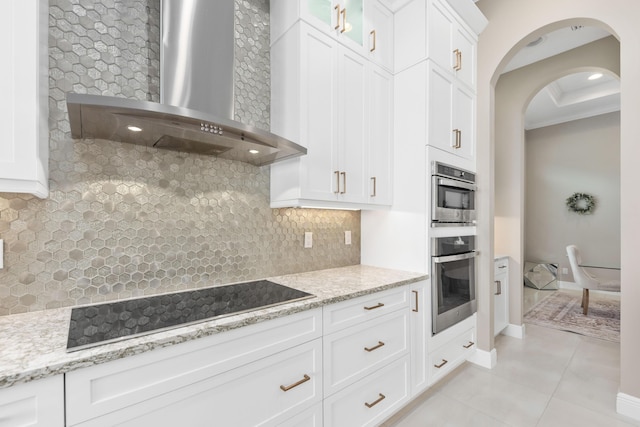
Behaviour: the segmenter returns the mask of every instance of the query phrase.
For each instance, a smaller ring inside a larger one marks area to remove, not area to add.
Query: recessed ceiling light
[[[142,128],[136,126],[130,125],[131,126],[127,126],[127,129],[134,132],[138,132],[142,131]]]
[[[250,149],[249,151],[248,149],[249,153],[254,154],[258,154],[259,152],[259,151],[254,149]]]
[[[588,78],[588,80],[596,80],[603,77],[603,74],[601,73],[592,73]]]

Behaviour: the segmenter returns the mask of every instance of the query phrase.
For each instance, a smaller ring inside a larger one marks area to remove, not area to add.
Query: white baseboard
[[[523,339],[525,335],[525,326],[523,323],[522,325],[508,324],[506,328],[501,331],[501,334],[507,336],[516,338],[521,339]]]
[[[617,396],[616,405],[616,409],[619,414],[632,418],[636,420],[640,420],[640,398],[623,393],[618,392]]]
[[[497,352],[495,348],[489,352],[478,349],[475,350],[477,351],[466,360],[477,365],[488,369],[492,369],[496,366],[497,362]]]

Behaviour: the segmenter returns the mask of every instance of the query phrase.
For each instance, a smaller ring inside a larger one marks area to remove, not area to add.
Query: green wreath
[[[596,202],[595,198],[589,194],[583,193],[574,193],[572,196],[566,199],[566,205],[569,211],[577,213],[582,215],[591,214],[595,208]]]

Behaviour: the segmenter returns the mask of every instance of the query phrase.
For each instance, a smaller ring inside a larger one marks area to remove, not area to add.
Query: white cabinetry
[[[410,315],[411,345],[411,395],[415,396],[429,386],[428,375],[428,337],[430,334],[430,290],[428,281],[422,281],[411,285],[411,311]]]
[[[390,71],[393,66],[393,14],[380,0],[302,0],[298,1],[284,0],[271,0],[270,6],[271,20],[271,39],[273,43],[291,28],[297,20],[302,20],[368,59]]]
[[[324,381],[324,426],[362,426],[377,425],[403,405],[410,398],[409,371],[409,290],[408,286],[324,307],[323,314],[326,334],[323,339]]]
[[[43,198],[48,196],[48,161],[49,155],[48,112],[48,2],[43,0],[10,0],[3,4],[6,23],[0,27],[0,40],[9,60],[0,70],[0,92],[4,97],[0,111],[0,192],[29,193]]]
[[[62,374],[56,376],[24,383],[0,390],[0,426],[11,427],[37,426],[42,427],[64,427],[64,383]]]
[[[186,343],[68,373],[66,379],[67,424],[71,426],[152,425],[179,425],[208,426],[214,422],[223,425],[275,425],[311,408],[322,401],[321,309],[317,309],[239,329]]]
[[[450,372],[469,358],[476,350],[476,315],[473,316],[452,326],[436,335],[432,336],[429,342],[428,370],[429,384],[433,384],[441,379]]]
[[[412,67],[420,67],[421,71],[419,81],[415,81],[418,95],[424,93],[427,122],[425,134],[415,136],[424,140],[427,144],[475,163],[475,152],[476,56],[477,37],[445,2],[438,0],[413,0],[396,13],[395,32],[396,70],[401,73]],[[400,121],[397,126],[404,126]]]
[[[308,149],[308,155],[271,165],[271,206],[361,207],[376,204],[387,204],[391,202],[390,163],[392,124],[392,78],[364,58],[303,21],[298,21],[271,48],[272,78],[272,131],[299,143]]]
[[[505,329],[509,324],[508,320],[509,314],[508,306],[509,302],[508,295],[508,273],[509,275],[508,261],[507,257],[495,259],[494,276],[494,335],[497,335]]]

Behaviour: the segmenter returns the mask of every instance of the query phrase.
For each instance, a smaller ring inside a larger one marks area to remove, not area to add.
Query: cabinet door
[[[56,376],[20,384],[0,390],[0,425],[8,427],[21,426],[64,427],[64,384],[62,375]]]
[[[454,139],[453,149],[453,153],[467,159],[472,159],[475,154],[475,127],[474,123],[475,117],[475,95],[459,84],[454,84],[454,91],[453,120],[453,128],[459,132],[457,143]]]
[[[455,29],[454,34],[454,49],[459,52],[458,65],[456,68],[456,77],[462,82],[472,88],[476,88],[476,42],[473,36],[467,32],[464,28],[458,25]]]
[[[430,62],[428,80],[428,134],[427,144],[450,152],[452,151],[456,141],[452,118],[453,110],[454,85],[452,80],[452,76],[436,65]]]
[[[338,64],[338,124],[339,132],[338,143],[340,152],[339,156],[338,167],[334,172],[335,185],[338,185],[339,200],[358,203],[365,203],[368,199],[368,189],[365,166],[365,154],[367,146],[365,137],[368,123],[367,117],[368,81],[368,65],[366,59],[346,48],[340,46]]]
[[[334,23],[333,28],[338,27],[335,31],[337,36],[341,43],[359,52],[361,51],[364,45],[363,41],[364,25],[364,0],[334,0],[334,14],[336,18],[338,17],[336,7],[340,7],[340,21]]]
[[[493,292],[494,294],[494,335],[498,335],[502,331],[508,326],[508,274],[507,259],[501,259],[495,262],[495,268]]]
[[[44,198],[48,196],[48,163],[49,147],[48,116],[48,3],[43,0],[10,0],[3,3],[5,11],[5,22],[0,28],[0,45],[7,54],[7,60],[0,69],[0,91],[3,95],[3,101],[0,110],[0,193],[5,192],[28,193]]]
[[[336,200],[337,185],[333,173],[337,168],[338,153],[337,138],[337,114],[336,107],[337,83],[336,79],[337,43],[329,37],[307,25],[301,25],[301,54],[301,97],[300,104],[304,109],[301,119],[301,142],[308,150],[308,155],[300,158],[300,168],[302,188],[301,193],[303,198],[318,200]]]
[[[365,37],[367,41],[364,45],[368,53],[368,59],[383,67],[389,71],[393,71],[393,15],[380,1],[369,1],[365,13]]]
[[[368,175],[369,195],[369,202],[378,205],[391,205],[392,201],[393,127],[393,76],[380,68],[371,66],[370,100],[369,105],[370,110],[369,119],[369,171]]]
[[[455,57],[453,39],[454,29],[456,24],[454,19],[444,4],[437,0],[432,0],[427,10],[427,36],[428,58],[440,65],[447,72],[453,74],[453,69]]]
[[[410,289],[411,294],[412,306],[410,315],[411,345],[411,378],[410,376],[411,395],[415,396],[428,386],[428,368],[427,370],[428,357],[427,336],[430,335],[431,328],[430,315],[430,290],[428,281],[422,281],[412,285]]]

